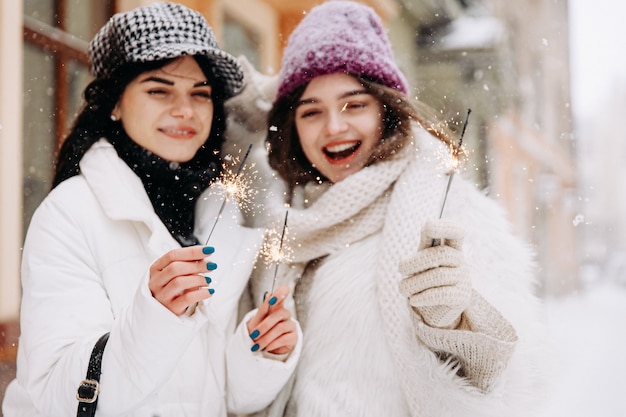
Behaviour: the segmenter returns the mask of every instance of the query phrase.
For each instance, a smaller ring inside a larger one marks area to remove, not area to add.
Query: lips
[[[361,141],[353,141],[347,142],[334,144],[327,146],[323,148],[323,152],[328,160],[332,163],[341,163],[355,155],[357,151],[361,145]]]
[[[194,136],[196,132],[195,129],[189,128],[161,128],[160,131],[165,134],[171,137],[178,138],[189,138]]]

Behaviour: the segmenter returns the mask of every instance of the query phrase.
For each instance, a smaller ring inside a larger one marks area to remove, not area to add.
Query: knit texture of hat
[[[242,85],[243,73],[237,59],[220,48],[210,27],[205,19],[200,13],[179,4],[166,2],[152,4],[112,16],[96,35],[89,45],[89,55],[92,66],[92,73],[97,78],[107,78],[118,68],[126,63],[146,62],[179,57],[186,55],[204,55],[210,60],[215,78],[223,84],[227,96],[233,96]]]
[[[313,8],[303,19],[290,36],[284,52],[281,69],[279,73],[279,86],[277,94],[277,100],[291,93],[297,88],[318,76],[341,72],[368,78],[406,94],[408,90],[408,84],[404,76],[396,65],[390,43],[379,17],[372,8],[352,1],[329,1]]]

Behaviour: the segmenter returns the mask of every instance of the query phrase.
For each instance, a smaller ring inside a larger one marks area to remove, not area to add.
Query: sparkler
[[[250,144],[235,174],[230,179],[226,175],[222,180],[224,185],[225,193],[222,203],[205,243],[207,245],[214,231],[218,221],[221,217],[229,196],[244,198],[246,194],[245,185],[239,180],[239,176],[251,150],[252,144]]]
[[[440,209],[439,218],[441,220],[443,213],[450,188],[453,178],[459,163],[458,158],[458,154],[461,149],[462,144],[468,121],[471,111],[468,107],[468,109],[466,117],[460,137],[458,145],[453,151],[453,169],[449,177],[442,204]]]
[[[453,165],[453,169],[449,176],[439,214],[439,219],[442,218],[447,198],[451,185],[453,178],[459,163],[458,156],[462,146],[464,136],[468,122],[469,116],[471,112],[471,108],[468,108],[466,117],[460,137],[457,147],[452,151]],[[435,245],[435,239],[432,239],[431,247]]]
[[[279,243],[278,250],[275,257],[275,266],[272,285],[270,293],[271,294],[274,292],[277,276],[279,266],[282,259],[283,251],[282,252],[283,246],[283,242],[287,226],[288,210],[285,213],[285,215],[282,232]]]

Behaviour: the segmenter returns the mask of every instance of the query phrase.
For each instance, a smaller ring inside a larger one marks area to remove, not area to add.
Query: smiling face
[[[336,73],[314,78],[307,86],[296,108],[295,123],[301,146],[309,162],[321,173],[334,184],[363,168],[367,163],[374,147],[380,142],[382,134],[382,116],[383,107],[380,101],[368,93],[358,80],[346,74]]]
[[[141,146],[165,160],[177,162],[186,162],[192,159],[198,150],[206,141],[211,130],[214,107],[211,96],[213,88],[209,85],[206,77],[193,57],[184,56],[157,70],[144,72],[128,84],[112,113],[122,124],[128,136]]]

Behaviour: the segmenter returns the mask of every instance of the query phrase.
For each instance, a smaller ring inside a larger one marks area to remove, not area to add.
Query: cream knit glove
[[[405,278],[400,283],[400,292],[409,298],[409,302],[415,312],[420,315],[425,323],[433,327],[451,329],[457,327],[461,320],[461,314],[469,306],[472,296],[472,290],[469,270],[465,263],[461,249],[465,231],[454,222],[439,219],[427,222],[422,231],[419,249],[415,254],[399,264],[400,272]]]

